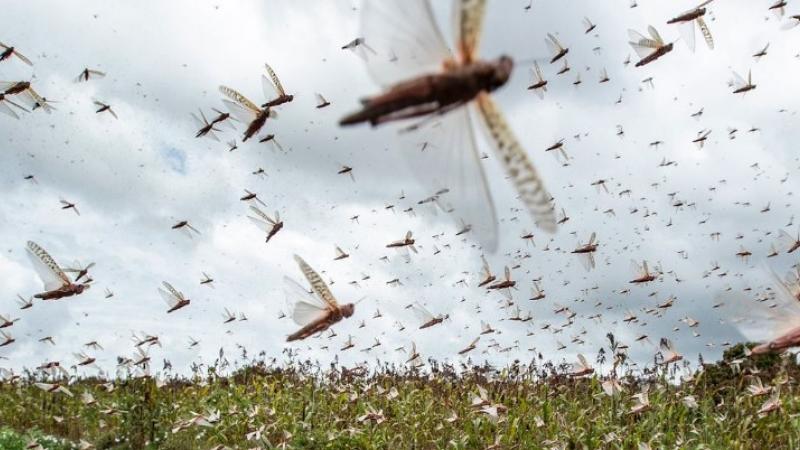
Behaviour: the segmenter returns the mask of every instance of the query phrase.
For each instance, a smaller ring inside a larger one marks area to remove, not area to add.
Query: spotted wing
[[[45,291],[51,291],[71,283],[68,277],[47,252],[37,244],[31,241],[27,241],[27,253],[32,262],[35,270],[42,280]]]
[[[436,22],[428,0],[413,0],[393,1],[364,1],[361,16],[361,30],[365,40],[374,48],[378,56],[366,60],[367,69],[372,79],[381,86],[386,87],[421,74],[440,71],[445,60],[452,60],[452,55]]]
[[[480,112],[484,124],[493,144],[498,157],[519,194],[520,199],[534,218],[539,228],[552,233],[557,229],[554,211],[551,201],[551,195],[547,192],[542,179],[525,151],[517,140],[496,104],[488,94],[482,93],[477,98],[477,106]]]
[[[478,50],[482,29],[486,3],[485,0],[455,0],[454,4],[455,24],[454,32],[456,33],[455,40],[458,50],[460,61],[465,64],[469,64],[478,60]]]
[[[333,310],[338,309],[338,303],[330,291],[326,283],[322,279],[301,257],[294,255],[294,258],[306,278],[311,285],[314,292],[327,304],[327,308]]]
[[[285,91],[277,75],[274,71],[269,64],[265,63],[266,70],[269,75],[272,85],[278,96],[282,96],[285,95]],[[269,99],[269,92],[267,88],[268,84],[262,75],[262,85],[266,99]]]
[[[709,28],[706,23],[703,17],[698,17],[696,21],[700,29],[709,48],[713,50],[714,48],[714,41]]]
[[[328,313],[328,307],[322,300],[311,294],[296,282],[288,277],[284,277],[284,290],[287,301],[290,305],[292,320],[300,326],[304,326],[315,321],[325,317]]]
[[[234,89],[224,86],[219,87],[220,92],[229,99],[223,99],[223,103],[227,106],[231,113],[239,120],[245,123],[251,122],[260,111],[259,107]]]

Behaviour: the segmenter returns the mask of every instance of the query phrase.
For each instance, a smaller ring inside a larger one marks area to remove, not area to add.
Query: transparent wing
[[[29,97],[29,102],[31,105],[31,107],[38,106],[42,108],[46,113],[51,113],[54,108],[42,97],[33,89],[29,88],[24,92],[23,97]],[[109,111],[113,113],[109,108]]]
[[[71,283],[69,279],[52,258],[45,250],[32,241],[28,241],[27,246],[27,253],[33,264],[35,270],[42,280],[46,291],[54,290]]]
[[[644,46],[641,45],[633,42],[629,42],[629,43],[639,57],[640,58],[644,58],[648,56],[653,53],[653,49],[652,47]]]
[[[205,127],[208,123],[205,121],[200,119],[196,114],[192,112],[190,114],[193,119],[195,123],[195,125],[198,129],[201,128]]]
[[[330,291],[326,283],[322,279],[301,257],[294,255],[294,258],[306,278],[311,285],[315,293],[323,300],[327,303],[329,309],[334,309],[338,308],[338,303]]]
[[[695,40],[695,25],[693,20],[688,22],[683,22],[678,25],[678,30],[682,38],[692,52],[694,52],[696,47]]]
[[[631,269],[636,276],[644,275],[644,271],[642,267],[637,261],[632,259],[630,263],[630,265]]]
[[[648,32],[659,47],[665,44],[662,38],[656,29],[652,26],[648,26]]]
[[[335,254],[337,258],[340,257],[344,256],[346,254],[340,247],[336,246],[335,249]]]
[[[428,311],[423,305],[416,301],[413,305],[413,310],[415,314],[420,321],[421,324],[427,323],[435,318],[433,314]]]
[[[562,51],[563,47],[556,37],[550,33],[547,34],[548,39],[552,44],[552,48],[554,51],[554,53],[558,53]]]
[[[552,35],[548,34],[548,38],[544,40],[546,41],[545,42],[548,50],[551,55],[554,56],[560,52],[560,48],[557,48],[556,44],[549,39],[549,37]]]
[[[273,227],[269,224],[262,220],[248,215],[248,219],[255,225],[263,231],[267,233],[271,231]]]
[[[452,59],[452,54],[446,44],[440,29],[437,25],[428,0],[405,0],[401,1],[380,1],[364,2],[361,17],[362,34],[379,55],[366,61],[368,71],[372,79],[378,84],[385,87],[418,75],[422,73],[439,71],[446,60]]]
[[[251,205],[250,208],[251,211],[259,217],[247,216],[253,223],[261,229],[266,232],[271,232],[274,226],[274,221],[265,213],[255,206]]]
[[[402,138],[414,140],[414,153],[405,155],[410,168],[421,184],[431,193],[439,191],[443,187],[448,188],[449,192],[442,195],[441,200],[451,203],[455,218],[459,218],[472,227],[472,232],[487,251],[492,252],[497,248],[497,222],[495,210],[475,139],[473,123],[467,108],[459,108],[435,120],[426,122],[414,132],[400,134]]]
[[[772,273],[773,277],[779,289],[782,290],[786,298],[794,300],[796,303],[800,303],[800,272],[794,272],[790,271],[786,276],[785,280],[781,280],[773,271]]]
[[[657,42],[642,35],[634,30],[628,30],[630,41],[629,43],[640,58],[643,58],[651,54],[653,51],[659,47]]]
[[[15,50],[14,53],[14,55],[18,57],[19,59],[25,63],[30,66],[33,66],[33,63],[25,56],[19,52]]]
[[[540,67],[537,61],[534,61],[535,74],[537,79],[536,81],[539,82],[544,81],[544,78]]]
[[[734,87],[738,89],[747,85],[747,83],[739,74],[734,71],[733,73],[734,83]]]
[[[179,300],[169,292],[168,292],[163,289],[159,287],[157,290],[162,298],[169,307],[173,307],[177,304]]]
[[[779,232],[778,241],[777,239],[778,248],[782,251],[787,251],[793,247],[796,242],[796,238],[795,238],[788,234],[785,230],[781,229]]]
[[[0,112],[1,112],[10,116],[16,119],[19,119],[19,115],[6,104],[6,101],[0,101]]]
[[[503,163],[507,174],[511,180],[519,194],[520,199],[534,218],[538,227],[546,231],[554,232],[556,228],[554,209],[551,203],[551,196],[547,191],[542,180],[527,154],[517,140],[503,116],[500,110],[488,94],[482,93],[477,97],[477,105],[481,113],[481,117],[495,149],[499,160]]]
[[[296,282],[288,277],[284,277],[284,290],[287,302],[291,305],[291,317],[298,325],[303,326],[323,317],[327,314],[327,306],[322,300],[311,294]]]
[[[628,33],[630,41],[637,44],[655,49],[659,46],[657,42],[653,39],[646,37],[637,31],[632,29],[628,29]]]
[[[461,63],[471,63],[478,59],[478,50],[482,29],[486,3],[485,0],[454,0],[453,12],[455,17],[454,38],[458,51]]]
[[[168,291],[173,296],[178,299],[183,299],[184,295],[180,292],[175,289],[172,285],[165,281],[161,283],[163,284],[163,285]]]
[[[491,270],[488,263],[483,255],[481,255],[482,265],[482,274],[483,278],[487,278],[492,276]]]
[[[782,289],[777,289],[775,299],[756,299],[739,292],[731,291],[717,296],[716,299],[723,302],[723,306],[729,315],[729,319],[747,339],[755,341],[768,341],[780,336],[797,327],[800,322],[800,303],[785,293]]]
[[[18,83],[17,81],[0,81],[0,90],[5,91],[7,90]]]
[[[592,270],[594,267],[594,259],[592,253],[581,253],[577,255],[581,264],[587,272]]]
[[[222,101],[226,106],[232,115],[237,119],[242,122],[246,124],[252,122],[256,118],[256,114],[252,111],[246,108],[245,108],[234,102],[226,99],[222,99]]]

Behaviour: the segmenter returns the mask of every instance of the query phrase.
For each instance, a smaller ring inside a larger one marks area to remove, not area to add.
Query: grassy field
[[[731,363],[742,350],[741,345],[726,352],[727,362],[708,366],[680,384],[674,380],[685,371],[679,366],[638,371],[622,361],[606,376],[573,377],[566,375],[570,368],[535,363],[497,370],[484,367],[458,368],[430,363],[423,370],[387,367],[366,371],[319,367],[309,363],[296,362],[286,369],[270,368],[256,361],[223,377],[220,365],[196,374],[193,379],[132,378],[111,383],[95,379],[73,380],[67,387],[71,394],[47,392],[33,385],[33,377],[0,385],[0,449],[23,449],[31,440],[38,440],[43,448],[178,449],[245,448],[352,449],[418,449],[553,448],[562,449],[607,448],[632,449],[800,449],[800,399],[796,377],[800,372],[793,358],[772,355]],[[774,411],[760,413],[776,398],[781,402]],[[754,392],[757,378],[763,383],[766,392]],[[649,404],[634,396],[646,392]]]

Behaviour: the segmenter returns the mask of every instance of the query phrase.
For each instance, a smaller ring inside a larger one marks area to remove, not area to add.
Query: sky
[[[162,358],[184,373],[192,362],[212,362],[221,348],[236,355],[243,346],[251,355],[261,352],[285,364],[284,349],[326,363],[334,358],[347,365],[376,360],[403,363],[412,342],[426,359],[466,361],[456,353],[477,336],[484,320],[500,332],[482,337],[470,359],[501,366],[539,353],[557,363],[585,353],[592,360],[610,332],[630,346],[632,360],[648,363],[657,350],[658,339],[668,337],[688,360],[719,358],[725,344],[745,339],[733,321],[739,311],[763,306],[713,308],[716,302],[751,299],[775,284],[769,269],[782,274],[798,261],[794,255],[766,257],[780,229],[796,235],[794,193],[797,189],[799,28],[784,30],[766,0],[712,2],[707,18],[716,48],[708,50],[700,35],[693,53],[665,21],[695,6],[694,2],[641,0],[631,9],[628,0],[488,1],[479,54],[489,60],[505,54],[518,61],[509,83],[492,94],[561,210],[571,218],[554,235],[535,228],[478,125],[474,130],[498,217],[498,248],[494,253],[481,249],[477,234],[455,235],[460,229],[455,216],[418,203],[437,186],[457,192],[466,186],[438,186],[433,179],[448,178],[448,164],[420,167],[426,132],[399,134],[397,126],[339,128],[338,119],[357,109],[361,98],[381,92],[360,55],[340,48],[359,36],[369,42],[386,42],[387,37],[363,35],[360,1],[140,1],[136,5],[83,0],[69,4],[45,1],[16,2],[3,8],[2,43],[14,46],[35,63],[30,68],[15,58],[0,62],[0,80],[30,80],[38,92],[56,103],[50,115],[38,110],[19,118],[0,117],[0,315],[21,319],[8,329],[17,342],[0,349],[0,366],[18,370],[59,359],[64,366],[78,362],[72,354],[83,350],[97,358],[99,368],[113,372],[117,356],[133,356],[132,333],[158,335],[163,346],[149,353],[160,370]],[[261,135],[274,134],[281,148],[254,140],[241,144],[242,126],[220,133],[221,142],[198,137],[190,113],[224,108],[217,87],[224,84],[261,103],[261,78],[267,61],[294,100],[278,108]],[[341,304],[359,300],[354,316],[333,326],[338,336],[310,338],[288,346],[284,337],[296,330],[284,294],[284,276],[305,283],[292,255],[299,254],[327,280]],[[43,288],[25,253],[25,241],[37,241],[64,267],[76,260],[97,265],[91,270],[93,288],[71,299],[36,304],[21,312],[13,299],[32,296]],[[495,274],[519,264],[511,271],[518,289],[511,294],[523,313],[531,312],[532,322],[510,322],[504,295],[477,287],[483,253]],[[675,50],[642,69],[623,62],[637,59],[628,43],[628,28],[644,32],[653,23]],[[246,188],[279,213],[286,226],[269,242],[247,218],[248,204],[239,200]],[[170,314],[156,289],[166,280],[192,300],[188,307]],[[544,40],[552,32],[569,50],[570,71],[559,76],[560,63],[551,65]],[[631,259],[660,266],[665,273],[649,285],[632,286]],[[587,273],[571,251],[596,231],[597,267]],[[449,314],[447,322],[421,331],[418,317],[405,307],[417,301],[434,314]],[[542,100],[525,88],[531,82],[531,60],[538,59],[548,80],[548,91]],[[435,18],[450,47],[453,46],[450,2],[433,2]],[[419,252],[407,261],[386,246],[413,230]],[[733,70],[744,76],[749,70],[758,89],[740,96],[728,85]],[[567,167],[544,151],[561,138],[571,159]],[[86,66],[108,74],[84,84],[73,81]],[[190,238],[170,226],[187,219],[201,234]],[[93,99],[111,104],[119,119],[95,112]],[[480,196],[467,201],[462,210],[489,211]],[[529,301],[533,279],[548,295],[543,301]],[[577,313],[572,325],[554,311],[561,304]],[[225,307],[249,320],[222,324]],[[692,143],[701,130],[712,130],[702,150]],[[672,295],[674,306],[657,314],[647,313]],[[60,209],[59,198],[76,203],[81,215]],[[322,93],[332,104],[317,110],[315,93]],[[350,258],[334,262],[335,245],[350,253]],[[105,348],[97,352],[81,346],[96,339]],[[589,17],[598,27],[585,34],[582,18]],[[378,48],[368,58],[385,58],[392,49]],[[199,284],[205,271],[214,279],[213,288]],[[701,323],[691,330],[680,319],[689,316]],[[736,256],[742,246],[754,254],[746,261]],[[634,312],[639,323],[623,323],[625,312]],[[344,164],[353,168],[353,178],[337,173]],[[337,351],[352,334],[355,348]],[[236,139],[239,148],[229,153],[226,141]],[[767,57],[752,57],[769,42]],[[605,179],[608,193],[591,185]],[[519,237],[532,231],[535,246]],[[720,269],[704,278],[704,274],[718,261]],[[603,68],[611,81],[598,83]],[[189,349],[189,336],[201,343]],[[30,17],[47,27],[31,26]],[[52,336],[55,345],[38,340]]]

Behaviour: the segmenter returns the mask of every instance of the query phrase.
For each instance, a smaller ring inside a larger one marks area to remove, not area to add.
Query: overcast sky
[[[360,2],[218,1],[14,2],[3,7],[1,42],[14,46],[34,62],[32,69],[14,58],[0,63],[1,80],[29,80],[58,109],[49,115],[39,110],[16,119],[0,116],[0,188],[4,194],[0,209],[0,314],[21,319],[8,330],[18,341],[0,349],[0,366],[18,368],[57,359],[70,366],[82,344],[96,339],[106,349],[92,353],[104,369],[113,369],[118,355],[132,355],[131,332],[159,335],[164,347],[151,349],[153,360],[169,359],[181,371],[193,361],[212,361],[220,347],[235,353],[236,344],[283,360],[284,339],[298,327],[278,312],[289,312],[282,287],[284,275],[305,283],[291,255],[297,253],[323,274],[340,302],[360,301],[353,317],[336,325],[336,338],[310,338],[295,346],[302,356],[327,361],[337,354],[342,362],[408,359],[394,349],[415,342],[423,356],[460,361],[456,353],[478,335],[482,319],[503,333],[483,337],[472,357],[500,365],[532,357],[532,347],[553,361],[572,360],[577,352],[593,358],[609,330],[631,346],[631,356],[642,362],[650,360],[660,337],[669,337],[688,359],[720,357],[723,343],[743,340],[726,309],[711,307],[726,289],[752,298],[771,284],[765,260],[780,227],[797,234],[800,217],[787,227],[796,209],[797,170],[800,28],[785,31],[765,0],[712,2],[707,20],[716,45],[709,51],[699,35],[695,54],[680,40],[670,54],[643,68],[622,64],[631,51],[627,30],[655,25],[668,42],[681,36],[667,20],[696,5],[692,2],[643,0],[632,10],[628,1],[538,0],[489,1],[480,52],[487,60],[506,54],[518,60],[549,57],[543,39],[550,31],[569,49],[570,73],[557,76],[558,65],[541,64],[549,87],[543,101],[527,90],[531,64],[518,63],[509,83],[493,95],[569,221],[552,236],[535,229],[480,133],[481,165],[489,181],[499,220],[499,249],[490,255],[480,249],[474,235],[453,236],[460,229],[452,216],[415,203],[433,193],[410,163],[428,137],[422,134],[398,137],[396,128],[339,128],[338,119],[358,108],[360,98],[379,91],[358,55],[340,48],[360,35]],[[278,108],[279,117],[261,132],[275,134],[284,151],[255,140],[240,143],[242,129],[220,133],[222,142],[196,138],[191,112],[223,107],[216,87],[225,83],[259,103],[264,100],[259,82],[266,61],[275,69],[294,101]],[[76,259],[96,263],[93,287],[83,295],[19,310],[13,299],[41,292],[42,286],[25,254],[25,241],[36,240],[64,267]],[[527,323],[508,321],[503,296],[477,287],[483,252],[497,275],[516,263],[514,302],[535,318]],[[268,243],[247,217],[244,188],[258,193],[269,211],[279,210],[286,227]],[[630,259],[661,263],[662,279],[645,286],[631,286]],[[171,283],[193,301],[190,306],[169,315],[156,290],[163,280]],[[593,232],[598,235],[597,269],[587,273],[570,252]],[[417,301],[452,319],[425,331],[406,305]],[[413,229],[420,251],[408,263],[384,246],[402,236]],[[744,76],[750,69],[757,89],[743,96],[731,94],[732,69]],[[451,46],[450,2],[434,2],[437,21]],[[572,161],[566,168],[543,150],[563,138]],[[559,329],[566,319],[553,311],[559,303],[577,312],[575,323],[556,336],[543,325]],[[105,78],[77,84],[73,80],[86,67],[107,72]],[[773,270],[784,274],[797,259],[786,255],[768,260]],[[170,226],[187,219],[202,233],[192,240]],[[541,277],[546,300],[529,302],[532,279]],[[93,98],[111,104],[120,119],[94,112]],[[657,317],[644,312],[673,295],[676,303]],[[222,325],[225,307],[250,319]],[[692,142],[703,129],[713,130],[702,150]],[[59,209],[61,197],[77,204],[81,215]],[[688,316],[700,321],[696,338],[680,319]],[[332,106],[316,110],[315,91],[324,94]],[[333,261],[335,244],[351,254],[349,259]],[[747,262],[736,257],[740,244],[754,254]],[[628,309],[639,317],[638,325],[620,321]],[[204,271],[214,278],[214,289],[199,284]],[[590,183],[605,178],[609,193],[599,192]],[[751,56],[769,43],[769,54],[758,62]],[[583,16],[598,25],[592,33],[584,34]],[[519,238],[526,231],[535,231],[535,247]],[[355,180],[337,173],[343,164],[352,167]],[[377,337],[383,344],[369,353],[360,352]],[[336,352],[351,334],[357,347]],[[499,354],[491,339],[514,350]],[[240,147],[231,153],[224,142],[234,138]],[[714,260],[722,267],[704,279]],[[597,83],[604,67],[611,82]],[[646,333],[653,344],[633,341]],[[201,342],[189,350],[189,335]],[[38,341],[52,335],[56,346]],[[262,167],[267,178],[251,174]],[[676,164],[658,167],[663,158]],[[35,174],[36,185],[22,177]],[[386,285],[398,277],[402,286]]]

